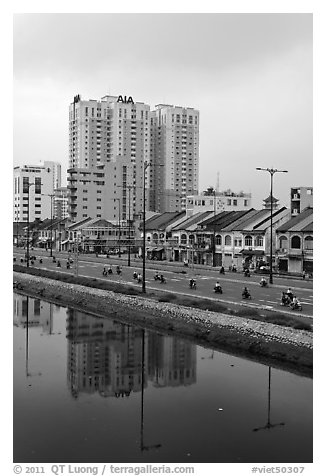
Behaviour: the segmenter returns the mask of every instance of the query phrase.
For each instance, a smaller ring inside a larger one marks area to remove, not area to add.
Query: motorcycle
[[[300,302],[299,301],[295,302],[292,301],[289,305],[292,310],[295,310],[302,311],[302,306]]]
[[[287,294],[283,293],[281,300],[281,305],[286,306],[290,306],[291,302],[292,302],[290,298]]]
[[[112,274],[113,273],[112,268],[109,268],[108,270],[108,274]]]
[[[161,283],[166,284],[166,279],[162,274],[160,278],[159,278]]]
[[[137,279],[138,274],[136,274],[138,273],[134,271],[133,274],[133,279]]]
[[[117,274],[120,275],[122,271],[121,270],[118,266],[116,269]]]
[[[42,264],[43,262],[43,260],[41,259],[39,259],[39,263]]]
[[[189,285],[190,289],[196,289],[196,281],[193,279],[192,278],[189,282]]]
[[[243,291],[242,294],[242,298],[245,299],[250,299],[250,300],[252,299],[251,295],[249,291]]]
[[[161,280],[160,276],[157,274],[154,275],[154,280],[157,281]]]
[[[102,276],[107,276],[108,273],[106,269],[104,267],[102,274],[104,275]]]
[[[222,294],[223,292],[222,288],[219,284],[218,286],[215,286],[214,289],[215,293],[219,293]]]
[[[71,269],[69,268],[71,267],[69,261],[67,261],[66,266],[67,269]]]
[[[142,282],[142,278],[139,274],[139,276],[137,276],[137,282],[140,284]]]
[[[261,287],[268,287],[267,281],[261,281],[260,284]]]
[[[246,277],[250,277],[250,273],[248,269],[247,268],[244,272],[244,276]]]
[[[214,291],[219,294],[223,294],[222,286],[218,285],[220,286],[214,286]]]

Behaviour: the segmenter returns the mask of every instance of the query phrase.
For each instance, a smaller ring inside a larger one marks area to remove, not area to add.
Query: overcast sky
[[[64,174],[68,165],[68,107],[77,93],[84,99],[98,99],[107,94],[132,96],[135,101],[145,102],[153,108],[155,104],[164,103],[197,108],[200,112],[200,131],[199,186],[201,191],[212,184],[215,188],[219,172],[219,188],[253,193],[253,206],[260,207],[263,199],[269,195],[270,181],[269,173],[255,171],[256,166],[287,169],[289,174],[276,174],[274,178],[274,193],[283,205],[289,205],[290,186],[312,186],[312,14],[232,14],[162,14],[65,14],[19,14],[14,16],[14,165],[37,164],[47,159],[62,162]]]

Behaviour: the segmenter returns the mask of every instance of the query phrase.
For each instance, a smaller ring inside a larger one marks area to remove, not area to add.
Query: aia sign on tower
[[[117,102],[119,102],[127,104],[134,104],[133,98],[130,95],[127,99],[127,96],[125,96],[119,95],[118,100],[117,98]]]

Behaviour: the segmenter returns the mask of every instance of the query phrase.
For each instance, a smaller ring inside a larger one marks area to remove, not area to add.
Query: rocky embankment
[[[260,361],[264,363],[307,375],[312,375],[313,347],[313,339],[312,332],[285,327],[259,321],[181,306],[171,303],[157,302],[141,296],[130,296],[83,286],[15,272],[14,279],[21,286],[19,292],[24,293],[78,309],[105,318],[110,318],[134,325],[138,325],[150,329],[189,338],[201,345],[205,345],[226,352]]]

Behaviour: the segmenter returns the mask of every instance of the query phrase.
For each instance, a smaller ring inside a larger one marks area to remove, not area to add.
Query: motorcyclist
[[[110,267],[108,269],[108,274],[112,274],[113,272],[111,264]]]
[[[248,268],[246,268],[244,272],[244,274],[246,277],[250,277],[250,272]]]
[[[196,280],[193,278],[192,277],[189,281],[189,285],[191,289],[194,288],[195,290],[196,286]]]
[[[160,277],[158,272],[156,272],[154,278],[156,280],[160,280]]]
[[[221,292],[222,290],[222,288],[219,282],[220,281],[216,281],[216,283],[214,287],[214,290],[217,292]]]
[[[162,273],[160,276],[160,280],[162,284],[163,283],[165,282],[165,278]]]
[[[286,306],[287,305],[288,305],[290,301],[288,295],[283,291],[282,290],[282,295],[281,299],[282,305]]]
[[[243,297],[248,298],[250,297],[250,293],[247,287],[244,287],[242,294]]]
[[[293,299],[293,295],[294,296],[291,288],[289,287],[286,293],[290,301],[294,300]]]
[[[223,264],[220,269],[220,274],[225,274],[225,270]]]
[[[142,279],[142,277],[140,273],[138,273],[137,278],[138,283],[140,283]]]
[[[260,284],[262,287],[266,287],[267,286],[267,282],[265,278],[263,277],[262,276],[260,283]]]
[[[116,270],[117,274],[120,274],[121,273],[121,269],[119,265],[117,265]]]
[[[105,266],[103,269],[103,270],[102,274],[105,275],[107,275],[107,271]],[[67,264],[67,268],[69,263],[69,261]]]
[[[290,304],[290,305],[292,309],[296,309],[300,307],[300,305],[299,301],[296,296],[293,296],[293,299],[291,303]]]
[[[137,273],[135,270],[133,273],[133,279],[137,279]]]

